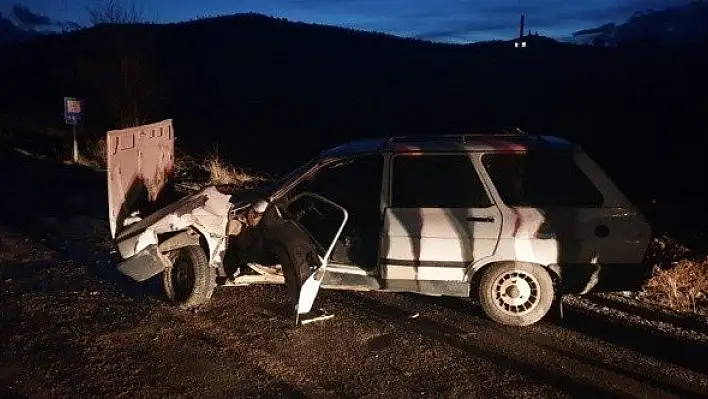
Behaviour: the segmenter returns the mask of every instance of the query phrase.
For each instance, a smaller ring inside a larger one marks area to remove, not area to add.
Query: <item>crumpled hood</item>
[[[116,241],[121,241],[132,237],[140,233],[170,214],[181,214],[188,213],[196,208],[204,205],[207,199],[207,192],[210,186],[194,194],[182,198],[158,210],[139,221],[119,230],[116,236]]]

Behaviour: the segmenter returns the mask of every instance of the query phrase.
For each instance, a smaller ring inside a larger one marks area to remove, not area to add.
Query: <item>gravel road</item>
[[[176,310],[164,303],[155,283],[135,284],[115,272],[105,217],[105,176],[4,153],[0,162],[1,202],[5,211],[0,218],[0,396],[58,396],[63,395],[256,397],[379,397],[438,396],[471,397],[704,397],[708,395],[708,344],[704,340],[658,331],[656,325],[612,317],[600,309],[608,304],[575,297],[567,299],[564,318],[553,317],[529,328],[507,328],[488,321],[474,301],[403,294],[323,291],[315,303],[336,315],[330,320],[295,328],[292,316],[285,312],[286,295],[283,286],[218,288],[209,307],[196,314]]]

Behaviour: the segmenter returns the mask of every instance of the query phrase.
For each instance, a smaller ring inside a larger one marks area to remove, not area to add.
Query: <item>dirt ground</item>
[[[315,303],[336,315],[330,320],[295,328],[293,316],[285,312],[286,296],[283,286],[258,286],[217,289],[209,307],[198,313],[181,312],[164,303],[156,281],[136,285],[116,272],[106,219],[104,177],[3,153],[0,169],[3,214],[0,220],[0,395],[4,397],[98,395],[102,396],[277,397],[398,397],[421,396],[487,397],[699,397],[708,395],[708,345],[693,341],[683,341],[567,308],[563,320],[553,317],[529,328],[506,328],[489,321],[473,301],[402,294],[323,291]]]

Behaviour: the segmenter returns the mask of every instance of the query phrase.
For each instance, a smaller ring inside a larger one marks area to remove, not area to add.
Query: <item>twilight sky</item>
[[[298,21],[310,22],[391,33],[396,35],[448,42],[465,42],[495,39],[510,39],[517,35],[519,16],[522,12],[527,15],[527,28],[552,37],[563,37],[581,29],[593,28],[608,22],[621,23],[635,11],[648,8],[660,9],[668,6],[685,4],[690,0],[133,0],[137,7],[148,20],[160,22],[175,22],[195,18],[251,11]],[[19,3],[36,16],[43,16],[52,21],[72,21],[88,25],[86,5],[95,4],[96,0],[0,0],[0,11],[5,15],[10,14],[13,4]]]

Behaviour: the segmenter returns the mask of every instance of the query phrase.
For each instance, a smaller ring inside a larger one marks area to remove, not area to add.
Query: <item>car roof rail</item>
[[[390,148],[395,144],[408,144],[416,142],[435,141],[449,141],[458,142],[463,145],[467,144],[469,140],[472,140],[476,138],[493,137],[512,137],[516,138],[521,137],[528,137],[527,133],[516,127],[508,131],[493,133],[475,133],[453,134],[423,135],[398,136],[390,137],[388,141],[388,147]]]

